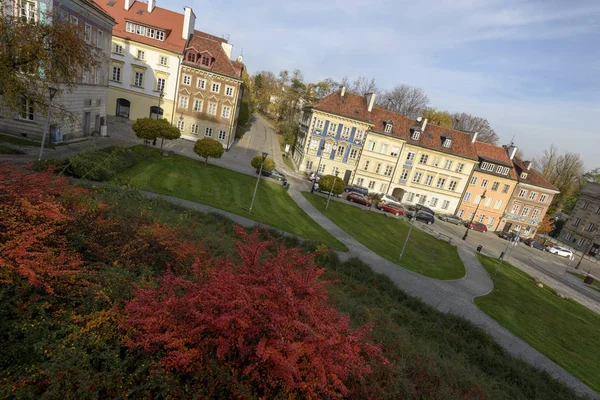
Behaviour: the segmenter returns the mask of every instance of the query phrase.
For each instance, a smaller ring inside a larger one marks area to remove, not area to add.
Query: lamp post
[[[329,193],[328,198],[326,205],[326,209],[327,211],[328,207],[333,190],[339,174],[339,171],[336,170],[331,188]]]
[[[401,252],[399,256],[399,261],[401,261],[404,252],[412,230],[414,222],[416,219],[416,213],[419,211],[415,209],[413,216],[410,219],[409,230],[405,239]]]
[[[471,219],[468,226],[462,239],[465,240],[467,239],[470,227],[477,213],[479,207],[482,202],[486,197],[485,194],[486,194],[486,190],[485,189],[478,204],[472,218]]]
[[[51,115],[51,108],[53,99],[58,91],[58,89],[53,87],[49,87],[49,102],[48,106],[47,115],[44,128],[43,133],[40,151],[38,159],[39,162],[42,159],[44,148],[46,136],[48,132]]]
[[[317,171],[316,171],[313,179],[313,183],[311,189],[311,193],[315,192],[314,191],[315,184],[317,179],[317,176],[319,172],[324,150],[325,149],[325,145],[324,144],[320,146],[321,154],[319,160]]]
[[[257,191],[261,176],[264,163],[268,155],[268,153],[266,152],[262,152],[262,159],[259,171],[255,188],[249,210],[249,214],[251,214],[253,206],[253,205]]]
[[[161,112],[160,104],[161,106],[161,100],[164,96],[164,93],[162,89],[161,89],[159,93],[158,104],[157,115],[157,119],[160,119],[160,114],[161,116],[160,110]]]
[[[590,250],[594,243],[594,240],[597,234],[598,230],[598,228],[596,228],[590,233],[592,233],[592,237],[591,242],[589,246],[587,246],[587,250],[584,252],[582,252],[582,255],[577,264],[575,268],[575,269],[579,269],[580,266],[587,252],[588,254]]]

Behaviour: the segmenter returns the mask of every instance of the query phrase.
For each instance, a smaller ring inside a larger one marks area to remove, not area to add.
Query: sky
[[[243,51],[243,59],[250,74],[262,70],[301,70],[307,82],[330,78],[337,80],[362,76],[375,78],[378,86],[385,90],[399,84],[406,84],[423,88],[433,107],[452,112],[466,112],[487,118],[505,145],[513,139],[527,159],[539,157],[552,143],[562,150],[581,154],[588,170],[600,166],[600,0],[425,0],[421,1],[349,0],[258,1],[184,0],[158,1],[156,5],[179,11],[186,5],[192,6],[196,17],[196,29],[220,36],[227,35],[234,47],[233,59]]]

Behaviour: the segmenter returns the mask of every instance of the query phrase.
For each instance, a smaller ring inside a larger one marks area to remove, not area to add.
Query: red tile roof
[[[103,9],[98,2],[94,0],[90,0],[89,2],[92,6],[94,8],[107,17],[113,20],[113,23],[116,23],[116,21],[114,21],[114,18]]]
[[[194,48],[199,54],[206,51],[216,59],[210,67],[205,66],[198,63],[194,63],[187,61],[187,56],[184,57],[183,64],[189,66],[200,69],[218,73],[241,79],[241,75],[243,67],[238,63],[230,60],[220,44],[223,42],[227,42],[222,39],[212,39],[213,36],[196,30],[185,50]]]
[[[510,167],[509,177],[514,180],[517,180],[518,176],[514,167],[513,162],[511,161],[506,149],[503,147],[487,143],[476,141],[474,145],[477,153],[479,157],[506,166]],[[485,171],[479,171],[486,174],[491,172]]]
[[[138,42],[183,54],[185,46],[186,40],[182,38],[182,32],[184,20],[184,14],[176,12],[159,7],[155,7],[150,14],[147,10],[148,4],[138,1],[134,2],[128,11],[124,9],[124,0],[112,0],[115,4],[111,7],[104,1],[98,3],[102,9],[115,19],[117,23],[113,28],[113,36]],[[153,39],[132,33],[126,32],[126,20],[148,26],[164,30],[166,36],[164,41]],[[141,14],[137,13],[141,10]]]
[[[225,39],[214,35],[208,34],[208,33],[197,30],[195,30],[194,33],[194,35],[205,38],[210,39],[217,41],[221,43],[228,43],[228,40]]]
[[[558,191],[558,189],[552,185],[538,172],[535,169],[531,168],[528,170],[524,162],[515,156],[513,162],[516,168],[520,183],[524,183],[553,190]],[[521,178],[521,172],[527,172],[527,178]]]

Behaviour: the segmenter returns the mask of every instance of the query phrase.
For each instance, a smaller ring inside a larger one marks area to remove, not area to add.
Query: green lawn
[[[320,196],[304,193],[308,201],[342,229],[371,250],[390,261],[398,264],[403,267],[426,276],[438,279],[459,279],[465,275],[465,268],[458,255],[456,248],[418,229],[413,229],[402,260],[398,263],[398,258],[407,233],[409,228],[408,222],[404,219],[398,219],[386,216],[347,204],[334,201],[330,202],[329,209],[325,210],[326,199]]]
[[[585,279],[586,275],[572,272],[569,271],[568,273],[582,280],[582,281]],[[594,289],[600,291],[600,281],[596,280],[595,279],[591,286]]]
[[[0,134],[0,142],[10,143],[12,144],[24,146],[39,147],[41,144],[41,142],[15,136]],[[45,144],[45,148],[54,148],[57,146],[52,143],[48,143],[48,139]]]
[[[22,150],[0,143],[0,154],[19,155],[26,154]]]
[[[539,288],[530,276],[508,264],[503,264],[497,276],[492,276],[498,262],[494,259],[480,255],[480,261],[491,275],[494,282],[494,289],[492,293],[475,299],[475,304],[485,312],[512,332],[526,341],[532,346],[600,393],[600,316],[572,300],[560,299],[551,288]]]
[[[257,178],[210,164],[205,166],[203,162],[178,155],[162,157],[156,149],[146,149],[134,147],[134,151],[148,151],[149,156],[115,177],[118,182],[130,184],[141,189],[164,194],[216,207],[272,226],[307,239],[323,243],[337,250],[348,251],[346,247],[309,217],[289,196],[282,185],[262,180],[259,186],[251,216],[248,212]]]

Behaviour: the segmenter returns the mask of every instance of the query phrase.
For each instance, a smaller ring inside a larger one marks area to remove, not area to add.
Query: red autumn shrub
[[[149,352],[160,352],[162,364],[171,371],[212,377],[212,382],[203,377],[203,385],[214,388],[214,393],[228,393],[227,397],[245,397],[244,392],[267,398],[300,396],[308,398],[341,397],[349,395],[348,382],[360,380],[372,371],[369,364],[372,357],[383,358],[379,347],[371,344],[365,339],[371,327],[350,328],[349,319],[327,304],[326,283],[319,280],[324,271],[316,267],[311,256],[304,255],[297,249],[280,248],[273,254],[267,252],[271,242],[260,241],[258,230],[249,236],[239,226],[237,230],[243,241],[235,244],[242,262],[238,265],[227,259],[207,271],[195,268],[190,279],[167,272],[157,287],[137,288],[134,299],[125,305],[123,326],[128,332],[126,344],[131,348],[141,348]],[[222,373],[215,376],[215,367]]]

